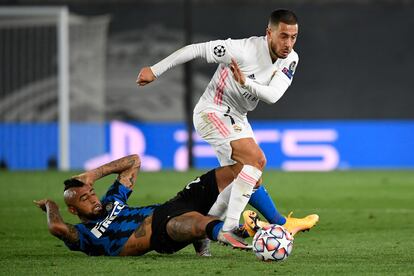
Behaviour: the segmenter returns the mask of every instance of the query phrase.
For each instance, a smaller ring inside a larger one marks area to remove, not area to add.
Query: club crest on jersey
[[[114,203],[110,202],[105,206],[105,210],[108,212],[110,212],[113,208],[113,204]]]
[[[241,132],[242,130],[243,129],[239,126],[235,124],[232,125],[235,132]]]
[[[226,51],[225,47],[222,45],[219,45],[215,46],[213,50],[214,54],[218,57],[223,57],[225,55]]]

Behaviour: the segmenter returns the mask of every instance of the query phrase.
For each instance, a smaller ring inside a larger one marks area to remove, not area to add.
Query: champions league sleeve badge
[[[293,79],[291,78],[293,77],[296,66],[296,61],[292,61],[289,66],[289,68],[284,67],[282,70],[282,71],[289,79]]]
[[[216,55],[218,57],[223,57],[225,55],[226,51],[225,47],[222,45],[218,45],[216,46],[215,46],[213,50],[215,56]]]

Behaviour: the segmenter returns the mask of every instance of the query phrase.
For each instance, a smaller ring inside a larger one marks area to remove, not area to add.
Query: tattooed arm
[[[54,202],[47,199],[43,199],[38,201],[34,201],[35,204],[47,214],[47,218],[48,228],[50,233],[63,241],[71,243],[75,243],[79,241],[79,236],[78,232],[74,226],[70,224],[64,222],[60,214],[58,205]]]
[[[136,176],[141,165],[141,161],[138,155],[134,154],[119,159],[103,165],[97,168],[83,173],[73,177],[85,183],[92,186],[95,181],[110,174],[117,173],[119,182],[131,190],[135,184]]]
[[[152,233],[152,227],[151,229],[152,221],[152,215],[145,219],[141,225],[134,231],[125,244],[122,250],[119,255],[122,256],[132,256],[141,255],[151,250],[150,242]]]

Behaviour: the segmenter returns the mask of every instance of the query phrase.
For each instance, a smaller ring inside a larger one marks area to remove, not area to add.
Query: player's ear
[[[69,212],[74,215],[77,215],[78,213],[76,209],[77,208],[72,207],[74,206],[69,206],[68,209]]]

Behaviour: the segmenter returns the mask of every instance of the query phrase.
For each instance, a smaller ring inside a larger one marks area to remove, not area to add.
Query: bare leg
[[[229,231],[235,228],[239,225],[239,218],[247,203],[253,191],[253,188],[260,183],[261,175],[266,162],[265,156],[260,148],[252,138],[243,138],[231,142],[232,152],[232,159],[243,165],[240,172],[233,182],[227,208],[226,219],[223,227],[223,231]],[[233,166],[234,174],[237,172],[240,166]]]
[[[197,212],[193,211],[173,218],[168,222],[166,227],[168,235],[175,241],[180,242],[189,242],[206,237],[206,232],[205,230],[208,223],[216,219],[217,218],[205,216]]]

